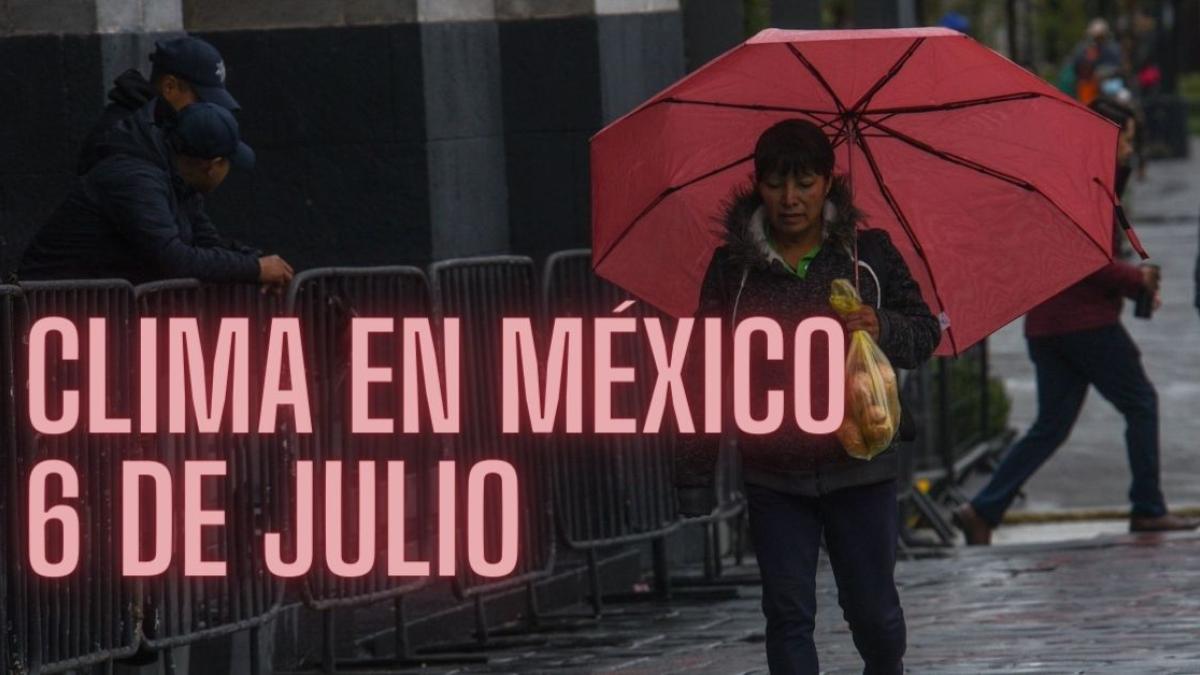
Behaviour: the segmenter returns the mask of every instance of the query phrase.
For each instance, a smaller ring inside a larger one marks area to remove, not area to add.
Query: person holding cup
[[[1032,426],[1007,452],[986,486],[953,514],[969,545],[990,545],[992,532],[1025,483],[1067,439],[1092,385],[1127,419],[1126,441],[1132,479],[1129,495],[1131,505],[1129,530],[1133,532],[1188,530],[1200,527],[1200,521],[1169,514],[1160,484],[1159,445],[1159,418],[1157,394],[1142,365],[1139,350],[1119,320],[1125,299],[1139,299],[1139,316],[1160,305],[1160,272],[1156,265],[1136,266],[1117,259],[1029,312],[1026,318],[1025,331],[1029,352],[1035,366],[1038,397],[1038,414]],[[1090,107],[1120,126],[1117,154],[1116,194],[1120,196],[1129,178],[1136,124],[1133,110],[1109,99],[1098,99]],[[1117,247],[1118,232],[1114,226],[1114,251]]]

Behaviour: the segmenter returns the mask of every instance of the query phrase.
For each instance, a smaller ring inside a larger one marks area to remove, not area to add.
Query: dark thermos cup
[[[1154,308],[1153,305],[1155,292],[1144,287],[1139,293],[1136,302],[1134,315],[1138,318],[1145,319],[1150,319]],[[1160,266],[1152,264],[1147,264],[1142,266],[1154,269],[1156,276],[1160,276]]]

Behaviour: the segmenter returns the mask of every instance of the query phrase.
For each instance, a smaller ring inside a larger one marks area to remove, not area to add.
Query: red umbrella
[[[721,234],[717,219],[732,190],[750,181],[754,143],[763,130],[784,118],[802,117],[823,126],[836,146],[837,172],[849,174],[856,203],[867,214],[867,226],[886,229],[921,286],[926,301],[945,327],[938,354],[956,354],[1112,260],[1116,126],[995,52],[957,32],[939,28],[889,30],[805,31],[766,30],[690,75],[599,132],[591,141],[593,204],[593,263],[597,273],[674,316],[690,316],[696,308],[701,280]]]

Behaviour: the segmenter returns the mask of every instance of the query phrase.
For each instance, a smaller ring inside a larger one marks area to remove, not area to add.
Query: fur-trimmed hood
[[[853,206],[845,179],[838,177],[832,186],[823,212],[825,242],[802,278],[789,270],[765,239],[761,200],[750,185],[732,195],[719,221],[724,227],[725,243],[714,251],[701,285],[696,316],[727,320],[730,332],[741,317],[763,317],[774,320],[787,336],[807,318],[836,316],[828,301],[833,280],[853,277],[858,266],[870,270],[871,284],[863,274],[862,301],[874,307],[879,326],[878,346],[896,368],[914,368],[930,357],[942,335],[938,320],[931,313],[902,256],[883,229],[866,229],[861,212]],[[894,479],[899,473],[897,452],[886,453],[866,464],[847,455],[833,434],[810,434],[796,426],[785,425],[768,434],[739,434],[737,446],[745,482],[812,497],[848,487]],[[715,434],[681,435],[675,454],[675,479],[678,486],[704,488],[710,497],[721,452],[720,438]],[[750,394],[752,407],[763,404],[769,391],[794,386],[799,364],[757,360],[751,378],[756,384]],[[812,350],[813,365],[808,370],[814,410],[825,408],[819,392],[828,392],[828,369],[819,365],[824,356]],[[690,361],[685,379],[691,392],[700,392],[706,377],[698,360]]]
[[[739,266],[766,267],[774,260],[781,258],[767,242],[766,237],[762,200],[752,184],[739,189],[726,202],[721,223],[724,229],[723,236],[730,261]],[[853,204],[848,183],[844,176],[834,176],[826,201],[824,233],[826,242],[851,256],[855,230],[864,219],[861,211]]]

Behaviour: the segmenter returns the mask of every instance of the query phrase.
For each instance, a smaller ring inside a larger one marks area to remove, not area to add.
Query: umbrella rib
[[[881,193],[909,239],[927,272],[934,295],[939,305],[940,312],[944,314],[946,310],[946,306],[940,294],[932,268],[923,248],[913,232],[910,224],[893,195],[884,182],[878,166],[865,138],[860,133],[857,137],[857,143],[862,150]],[[952,325],[945,328],[953,353],[958,354],[959,352]]]
[[[820,121],[816,116],[821,115],[836,117],[839,113],[831,111],[817,110],[780,106],[774,106],[754,104],[744,104],[676,98],[677,97],[668,97],[654,102],[652,105],[666,104],[691,105],[769,112],[792,112],[806,114]]]
[[[863,118],[863,122],[883,132],[893,138],[948,162],[971,169],[1029,191],[1036,193],[1048,202],[1081,231],[1104,255],[1109,256],[1103,247],[1086,228],[1081,227],[1058,203],[1036,186],[1026,181],[975,161],[935,148],[930,145],[880,123]]]
[[[594,263],[593,268],[598,269],[603,263],[612,251],[614,251],[640,220],[652,211],[658,205],[670,195],[685,188],[753,159],[754,155],[750,154],[678,185],[665,188],[661,193],[636,216],[606,250],[600,258]]]
[[[829,95],[837,106],[839,115],[844,114],[846,110],[845,106],[829,84],[821,74],[793,44],[789,43],[785,43],[787,48],[814,77]]]
[[[983,105],[1036,98],[1054,98],[1039,92],[1018,92],[1009,94],[948,102],[937,104],[883,108],[863,110],[861,114],[886,115],[947,111]]]
[[[886,135],[906,143],[946,161],[966,167],[1030,191],[1036,191],[1035,186],[1021,179],[979,163],[949,152],[935,148],[930,145],[889,127],[879,122],[864,118],[862,122],[882,132]]]
[[[919,38],[913,42],[905,52],[887,72],[866,92],[861,97],[850,109],[854,112],[860,112],[879,90],[889,82],[896,76],[913,54],[924,42],[926,38]]]

